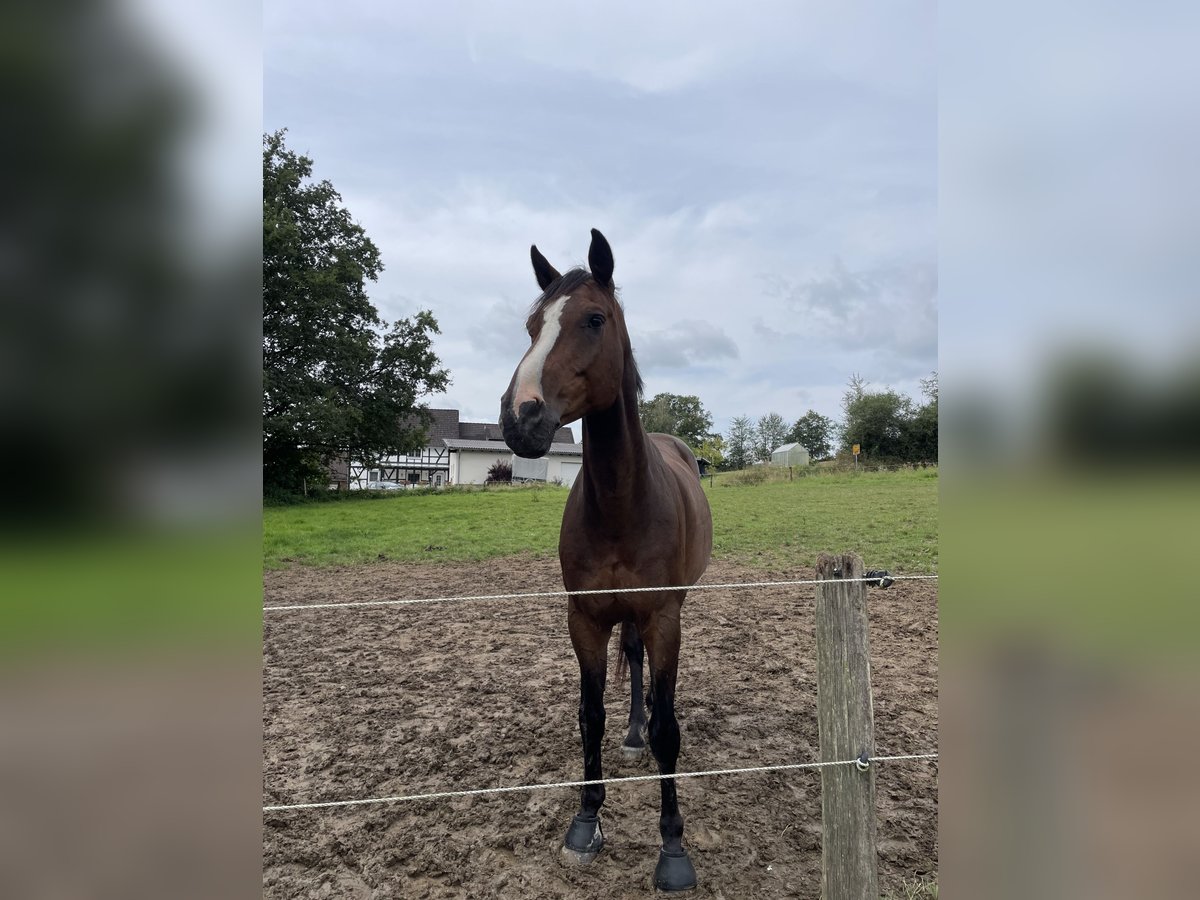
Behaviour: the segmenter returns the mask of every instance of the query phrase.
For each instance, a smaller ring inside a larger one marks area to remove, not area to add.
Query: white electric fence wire
[[[493,794],[550,789],[573,788],[595,785],[740,774],[806,769],[816,769],[833,766],[861,765],[861,759],[774,765],[677,773],[666,775],[645,775],[589,780],[534,784],[404,795],[375,798],[263,806],[263,813],[310,809],[318,809],[411,801],[445,799]],[[915,754],[868,757],[870,762],[914,760],[936,760],[938,753]]]
[[[658,587],[615,588],[569,591],[565,590],[538,592],[454,596],[431,598],[363,601],[264,606],[264,612],[271,612],[411,605],[463,601],[486,601],[528,598],[543,598],[628,593],[737,589],[809,585],[844,582],[879,582],[879,577],[854,579],[804,580],[710,584]],[[892,581],[911,580],[936,580],[939,576],[935,574],[915,575],[887,575],[887,579]]]

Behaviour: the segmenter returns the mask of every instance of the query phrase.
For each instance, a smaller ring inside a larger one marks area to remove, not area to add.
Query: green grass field
[[[776,477],[754,485],[734,472],[704,483],[714,516],[714,555],[718,558],[764,568],[812,564],[819,551],[859,551],[868,566],[912,573],[936,571],[938,556],[937,471],[933,469],[903,472],[817,475],[789,480]],[[377,498],[264,509],[264,566],[269,569],[297,565],[363,564],[381,560],[479,560],[524,552],[554,556],[567,489],[547,486],[400,494]]]

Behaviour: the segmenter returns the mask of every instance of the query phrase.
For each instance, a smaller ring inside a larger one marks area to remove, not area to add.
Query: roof
[[[494,423],[460,422],[459,411],[452,409],[428,409],[434,423],[429,427],[428,445],[437,447],[444,440],[503,441],[501,425]],[[558,428],[554,438],[555,443],[573,444],[573,433],[570,427]]]
[[[448,438],[443,440],[446,447],[451,450],[492,451],[507,454],[512,452],[503,441],[460,439]],[[556,442],[551,444],[548,455],[582,455],[582,444],[562,442]]]
[[[782,445],[774,450],[773,453],[777,453],[783,451],[789,451],[801,446],[798,442],[793,442]]]
[[[428,427],[428,434],[427,441],[428,445],[438,446],[443,438],[459,438],[460,423],[458,410],[448,409],[429,409],[425,411],[431,416],[431,422]],[[405,420],[405,428],[425,427],[425,423],[417,413]]]
[[[495,440],[503,440],[502,428],[497,424],[461,422],[459,426],[459,433],[453,436],[461,439],[494,441]]]
[[[493,450],[504,453],[511,453],[511,451],[503,441],[446,438],[442,441],[449,450],[475,450],[486,451]]]

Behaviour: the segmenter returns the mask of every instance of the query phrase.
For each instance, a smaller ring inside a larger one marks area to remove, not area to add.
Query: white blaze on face
[[[550,303],[544,311],[543,325],[536,341],[522,360],[517,370],[515,388],[513,394],[513,413],[519,415],[520,404],[532,400],[543,400],[542,377],[545,361],[556,343],[561,331],[561,318],[563,310],[570,296],[563,296]]]

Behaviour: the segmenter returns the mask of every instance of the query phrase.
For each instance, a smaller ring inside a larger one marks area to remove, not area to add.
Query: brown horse
[[[567,591],[692,585],[701,577],[711,557],[712,520],[694,456],[685,444],[670,435],[646,433],[639,418],[638,401],[642,385],[612,278],[614,262],[607,240],[593,228],[588,270],[556,271],[534,246],[530,249],[540,294],[526,322],[531,342],[502,399],[500,420],[508,447],[524,458],[545,456],[558,427],[583,420],[583,465],[567,500],[560,534],[559,555]],[[646,651],[650,667],[648,740],[661,774],[674,774],[680,745],[674,702],[680,642],[680,612],[687,591],[569,595],[567,624],[581,672],[580,724],[586,780],[602,779],[601,746],[605,725],[604,693],[607,671],[607,648],[613,627],[621,624],[622,651],[630,667],[631,710],[624,750],[635,755],[643,746],[642,661]],[[654,881],[663,890],[684,890],[695,886],[695,871],[682,844],[683,827],[673,779],[661,779],[661,848]],[[568,861],[587,863],[596,857],[604,843],[598,812],[606,796],[603,784],[582,787],[580,808],[568,831],[563,850]]]

